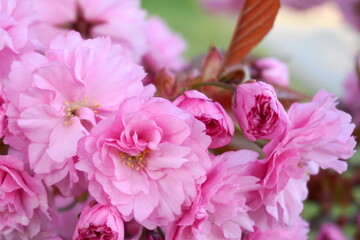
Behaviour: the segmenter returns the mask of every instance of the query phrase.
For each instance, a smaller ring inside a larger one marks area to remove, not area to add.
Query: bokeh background
[[[309,94],[313,94],[322,87],[341,97],[343,93],[343,84],[347,76],[354,68],[354,59],[360,48],[360,33],[351,28],[343,19],[340,11],[334,3],[330,2],[304,11],[298,11],[282,6],[276,20],[274,27],[270,33],[252,53],[259,56],[269,56],[276,57],[288,64],[291,76],[291,86],[297,90]],[[235,13],[218,13],[210,12],[203,8],[197,0],[143,0],[143,5],[150,13],[159,15],[166,20],[171,27],[185,38],[188,43],[187,58],[193,58],[206,52],[210,46],[214,45],[221,49],[225,50],[230,41],[237,17]],[[350,168],[344,175],[339,176],[330,171],[322,173],[318,179],[314,179],[310,184],[309,200],[305,203],[303,217],[311,223],[310,239],[314,239],[316,232],[324,221],[338,224],[350,240],[358,230],[354,223],[357,215],[360,211],[360,184],[347,185],[349,181],[354,178],[360,180],[359,172],[360,166],[360,156],[358,152],[349,162]],[[314,197],[314,191],[318,195]]]

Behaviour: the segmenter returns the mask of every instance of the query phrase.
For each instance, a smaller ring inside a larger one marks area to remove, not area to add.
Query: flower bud
[[[230,117],[220,104],[216,102],[214,102],[203,94],[195,90],[190,90],[192,91],[187,91],[176,99],[174,100],[174,104],[180,108],[189,112],[196,118],[205,124],[206,128],[206,134],[211,137],[212,142],[209,148],[216,148],[224,146],[228,144],[231,140],[234,133],[234,124]]]
[[[124,224],[123,220],[121,216],[115,208],[111,206],[104,206],[97,203],[93,203],[83,209],[80,216],[73,236],[73,240],[96,239],[100,239],[124,240]]]
[[[287,115],[282,105],[277,99],[274,88],[270,85],[263,82],[252,81],[242,84],[237,87],[233,103],[232,110],[244,134],[249,140],[254,141],[258,139],[273,139],[283,134],[287,127],[288,121]]]

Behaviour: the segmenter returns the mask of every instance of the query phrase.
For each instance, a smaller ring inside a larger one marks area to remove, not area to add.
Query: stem
[[[191,89],[195,89],[206,86],[213,86],[217,87],[233,92],[235,92],[236,88],[228,84],[220,82],[205,82],[203,83],[195,84],[191,86]]]

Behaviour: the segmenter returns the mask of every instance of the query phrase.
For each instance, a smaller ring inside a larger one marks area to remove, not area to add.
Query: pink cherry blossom
[[[252,63],[250,67],[251,67],[251,77],[255,79],[260,79],[271,84],[276,84],[280,86],[288,87],[289,85],[289,74],[287,66],[282,62],[277,59],[273,58],[260,58]]]
[[[308,235],[309,229],[309,224],[305,221],[299,217],[297,220],[296,225],[290,228],[282,228],[278,226],[263,232],[258,229],[256,229],[253,233],[251,232],[248,233],[243,240],[297,240],[307,240],[308,238],[307,233]]]
[[[356,125],[360,125],[360,101],[358,100],[358,96],[360,96],[360,81],[356,73],[352,71],[348,76],[345,82],[344,87],[344,91],[343,95],[342,102],[347,112],[348,112],[352,115],[353,121]]]
[[[249,217],[248,212],[250,211],[248,193],[257,189],[261,186],[257,182],[259,179],[250,175],[248,169],[249,163],[257,159],[258,154],[249,150],[241,150],[236,152],[228,152],[216,157],[213,161],[213,168],[208,172],[206,182],[202,185],[197,197],[190,209],[188,209],[178,221],[171,224],[166,235],[168,239],[189,239],[193,240],[198,239],[240,239],[244,230],[253,231],[254,222]]]
[[[290,122],[289,129],[284,139],[281,144],[288,149],[298,149],[301,155],[300,166],[305,166],[309,163],[317,165],[322,168],[331,168],[340,173],[344,172],[348,166],[345,160],[353,156],[356,143],[352,133],[355,126],[351,121],[350,115],[336,108],[337,103],[337,99],[324,90],[319,90],[310,103],[296,103],[291,106],[288,113]]]
[[[92,126],[102,119],[114,114],[120,103],[130,96],[141,95],[153,95],[153,85],[144,88],[141,81],[145,74],[142,68],[133,62],[129,53],[118,45],[111,45],[110,40],[101,38],[90,40],[82,40],[79,34],[71,31],[66,37],[61,36],[54,40],[44,57],[34,54],[22,58],[22,62],[16,63],[10,75],[10,80],[5,83],[6,95],[10,102],[9,111],[9,132],[4,141],[12,146],[23,145],[22,150],[28,151],[29,164],[36,174],[43,178],[46,184],[50,186],[54,184],[67,195],[72,188],[74,183],[78,182],[80,177],[75,169],[77,143],[80,138],[88,133]],[[36,60],[32,65],[26,63]]]
[[[11,156],[0,156],[0,209],[0,239],[17,240],[22,240],[33,239],[41,230],[41,215],[49,219],[47,201],[45,188],[44,187],[40,180],[34,178],[24,171],[23,166],[21,161]]]
[[[104,0],[100,1],[96,0],[34,0],[35,8],[38,12],[40,20],[36,28],[40,40],[47,45],[58,34],[65,34],[70,30],[79,31],[84,38],[93,38],[103,36],[110,36],[113,42],[120,43],[131,51],[135,60],[139,61],[145,53],[147,49],[145,27],[146,29],[145,11],[141,9],[139,0]]]
[[[214,102],[203,94],[195,90],[186,91],[180,96],[174,100],[174,104],[183,109],[193,114],[196,118],[204,123],[206,127],[206,134],[210,136],[212,140],[210,148],[216,148],[224,146],[228,144],[231,140],[234,133],[234,124],[231,118],[219,103]]]
[[[96,203],[91,203],[83,209],[80,215],[79,220],[76,226],[74,234],[72,238],[74,240],[99,239],[124,240],[124,223],[121,215],[116,208],[110,205],[103,205]]]
[[[316,240],[345,240],[347,239],[343,232],[341,230],[337,225],[330,223],[324,223],[321,227],[319,232],[316,237]]]
[[[319,167],[324,168],[331,168],[340,173],[346,169],[347,164],[344,160],[351,157],[354,153],[355,141],[353,136],[351,136],[354,126],[351,122],[351,117],[346,113],[336,109],[336,99],[324,90],[320,90],[310,103],[296,103],[291,106],[289,110],[289,125],[288,130],[283,138],[270,141],[264,148],[267,159],[256,162],[252,168],[252,175],[258,177],[261,181],[262,186],[259,191],[262,197],[262,202],[257,206],[253,216],[258,227],[264,229],[271,227],[275,224],[281,224],[282,226],[293,225],[297,215],[302,211],[302,201],[307,196],[306,183],[307,173],[315,173]]]
[[[233,103],[232,110],[244,134],[249,140],[254,141],[257,139],[268,139],[279,138],[285,133],[288,123],[287,115],[281,103],[278,100],[274,88],[270,85],[263,82],[252,81],[239,85],[236,90],[236,94]]]
[[[34,20],[31,3],[31,0],[0,0],[0,63],[0,79],[6,77],[9,72],[12,61],[17,60],[17,55],[23,52],[26,47],[28,43],[28,30],[29,26]]]
[[[171,70],[180,70],[184,65],[184,60],[182,59],[182,55],[187,47],[185,40],[179,35],[171,31],[164,21],[157,17],[152,17],[147,21],[146,32],[148,47],[148,51],[144,57],[143,64],[150,70],[154,72],[163,68],[167,68]]]
[[[343,16],[346,21],[357,30],[359,31],[360,29],[360,18],[358,10],[359,9],[360,1],[358,0],[334,0],[339,6]]]
[[[281,0],[281,3],[287,6],[294,8],[298,10],[306,10],[306,9],[320,5],[329,0]],[[344,0],[339,0],[342,1]]]
[[[239,10],[241,6],[243,1],[241,0],[202,0],[203,4],[210,10],[215,11],[231,11],[237,13]]]
[[[197,120],[190,114],[178,108],[173,104],[165,99],[157,98],[134,97],[127,100],[121,104],[115,119],[105,119],[93,128],[89,135],[80,140],[78,149],[79,161],[75,168],[85,172],[89,181],[89,193],[101,204],[111,204],[115,206],[127,221],[133,218],[149,229],[153,229],[158,225],[166,225],[175,220],[181,213],[182,207],[189,206],[196,196],[197,186],[205,180],[205,174],[211,163],[209,158],[207,149],[210,143],[210,138],[204,133],[205,127],[203,123]]]

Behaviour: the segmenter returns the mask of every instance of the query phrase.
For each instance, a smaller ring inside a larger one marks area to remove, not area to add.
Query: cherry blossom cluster
[[[253,63],[252,71],[261,81],[251,80],[237,86],[234,93],[232,105],[229,109],[208,97],[205,92],[183,88],[175,98],[158,96],[160,86],[154,83],[159,70],[181,72],[186,65],[181,56],[187,44],[158,17],[149,16],[137,0],[0,0],[0,68],[1,88],[0,127],[2,139],[2,154],[0,158],[0,238],[9,240],[42,239],[163,239],[270,239],[273,235],[287,239],[306,239],[309,226],[300,216],[307,193],[306,185],[310,175],[322,169],[332,169],[342,174],[347,168],[346,160],[354,154],[355,140],[352,134],[354,128],[350,115],[336,108],[337,98],[322,89],[309,102],[293,103],[287,111],[279,100],[272,84],[288,86],[287,66],[273,59],[262,59]],[[249,143],[262,141],[263,147],[257,151],[244,148],[229,151],[225,148],[234,141],[235,130],[242,133]]]

